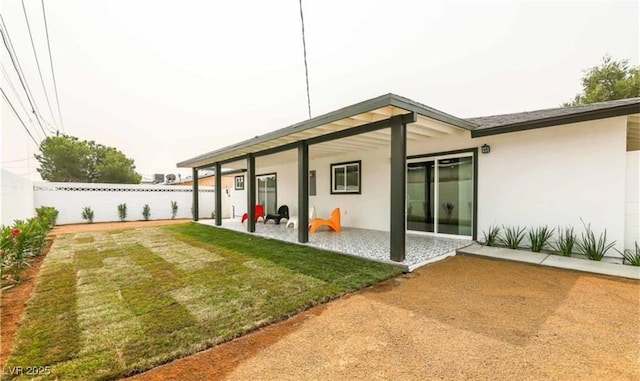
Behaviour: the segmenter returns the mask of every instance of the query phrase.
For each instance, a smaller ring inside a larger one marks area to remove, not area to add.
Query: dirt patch
[[[50,232],[47,243],[42,254],[34,258],[30,263],[30,267],[25,268],[21,273],[21,282],[13,287],[1,292],[0,301],[1,310],[0,317],[0,368],[4,365],[10,353],[12,347],[15,334],[19,327],[20,318],[24,310],[26,302],[31,295],[35,286],[40,267],[50,248],[57,234],[63,234],[94,231],[124,229],[148,226],[156,226],[183,223],[189,222],[190,220],[185,219],[175,220],[131,221],[119,222],[84,224],[62,225],[57,226]]]
[[[161,366],[132,378],[136,380],[185,379],[252,379],[276,380],[320,379],[477,379],[565,380],[640,379],[640,333],[636,328],[640,311],[640,282],[517,263],[472,257],[457,256],[422,268],[413,273],[395,278],[214,348]]]

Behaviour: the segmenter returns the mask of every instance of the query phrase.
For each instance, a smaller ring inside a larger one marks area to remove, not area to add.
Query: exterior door
[[[425,159],[415,159],[407,164],[407,229],[414,231],[466,236],[472,236],[474,201],[473,156],[447,156]]]
[[[265,214],[275,214],[277,211],[277,187],[276,174],[269,174],[256,176],[256,197],[257,203],[263,205]]]
[[[434,232],[435,221],[434,206],[434,201],[435,161],[423,161],[425,162],[409,163],[407,173],[407,229],[410,230],[426,232]]]

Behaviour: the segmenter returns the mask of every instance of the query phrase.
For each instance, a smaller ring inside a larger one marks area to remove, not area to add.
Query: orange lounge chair
[[[256,204],[254,208],[254,214],[255,222],[257,222],[259,218],[263,218],[263,222],[265,217],[263,205],[259,204]],[[241,223],[244,223],[248,218],[248,213],[244,213],[241,219]]]
[[[341,231],[340,216],[340,208],[335,208],[331,213],[331,217],[328,219],[324,219],[318,218],[312,219],[309,223],[309,230],[312,234],[316,231],[318,227],[323,226],[328,226],[330,230],[337,232]]]

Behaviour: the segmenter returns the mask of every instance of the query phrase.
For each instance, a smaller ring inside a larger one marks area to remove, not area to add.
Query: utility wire
[[[28,29],[30,39],[39,75],[41,83],[45,96],[50,114],[52,119],[55,126],[55,117],[52,110],[46,87],[44,81],[36,50],[30,25],[25,5],[24,0],[22,0],[22,7],[24,12],[26,24]]]
[[[44,0],[41,0],[44,21],[45,29],[47,40],[48,51],[53,81],[57,105],[57,108],[61,126],[62,128],[62,132],[65,133],[63,120],[62,118],[59,98],[58,93],[57,85],[52,58],[51,48],[46,15],[44,3]]]
[[[308,109],[309,117],[311,120],[311,103],[310,99],[309,80],[308,67],[307,62],[306,45],[305,36],[304,21],[302,5],[302,0],[299,0],[300,11],[300,15],[302,28],[302,36],[303,48],[304,62],[305,70],[306,86],[308,105]]]
[[[8,52],[15,70],[17,71],[18,77],[27,97],[33,113],[36,117],[36,119],[42,131],[46,137],[47,135],[38,116],[38,113],[36,113],[37,105],[34,105],[34,101],[32,102],[33,97],[19,62],[9,35],[7,27],[1,14],[0,15],[0,20],[1,24],[0,33],[2,37],[3,42]]]
[[[34,137],[28,129],[26,125],[23,121],[10,101],[1,87],[0,90],[6,101],[10,106],[13,111],[23,126],[28,135],[30,136],[36,146],[39,147],[38,143]]]
[[[27,110],[27,109],[13,84],[7,71],[4,66],[0,62],[0,67],[4,76],[7,80],[7,82],[9,86],[12,90],[16,97],[19,103],[26,114],[31,126],[35,125],[34,124],[33,119],[31,119],[30,114]],[[38,132],[37,128],[33,128],[37,136]],[[40,138],[40,136],[37,137]]]

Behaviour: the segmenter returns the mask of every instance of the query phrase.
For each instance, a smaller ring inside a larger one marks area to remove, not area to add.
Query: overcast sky
[[[299,6],[297,0],[273,1],[44,0],[65,133],[118,148],[135,161],[138,171],[145,175],[175,173],[190,174],[189,170],[175,168],[178,161],[308,119]],[[392,92],[462,118],[555,107],[579,93],[584,70],[599,64],[604,54],[639,65],[639,2],[472,2],[303,0],[313,117],[364,100]],[[2,0],[0,10],[41,115],[52,125],[44,131],[62,130],[57,113],[40,0],[24,0],[54,117],[49,112],[36,65],[20,0]],[[37,180],[37,161],[29,159],[38,150],[3,98],[2,103],[2,167]],[[10,85],[14,87],[24,105],[30,107],[3,45],[1,63],[11,82],[1,73],[1,86],[39,143],[43,138],[43,132],[26,115]]]

